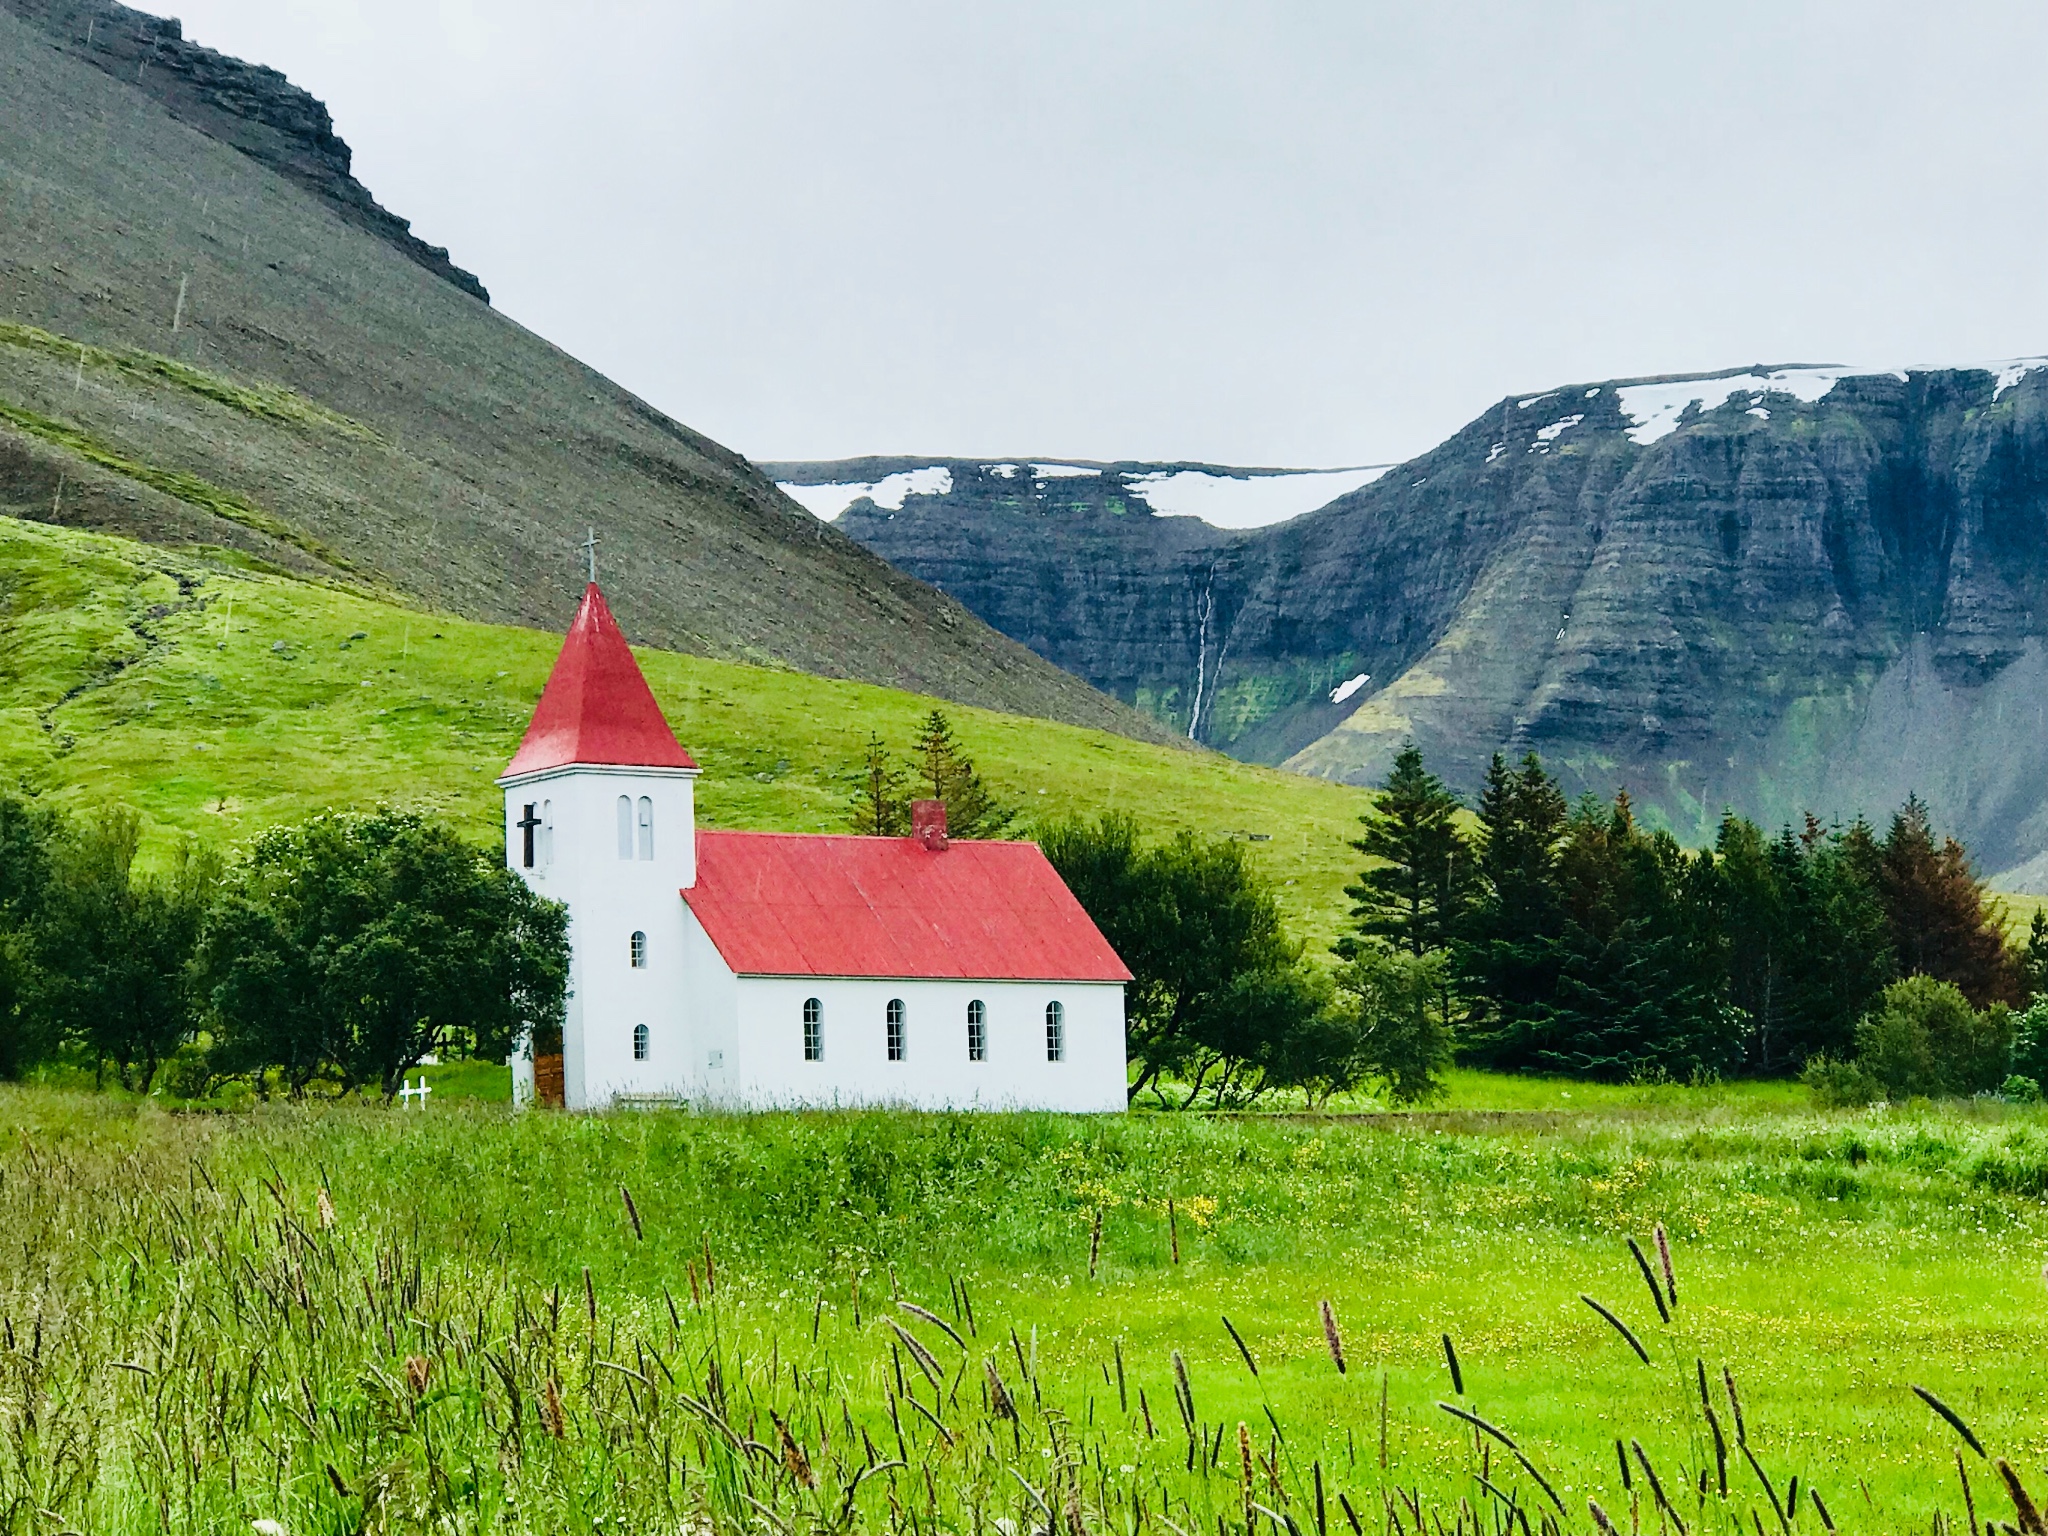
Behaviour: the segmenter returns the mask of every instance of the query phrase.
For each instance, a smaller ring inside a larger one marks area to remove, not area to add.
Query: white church
[[[596,584],[590,584],[519,749],[502,775],[508,862],[538,892],[567,905],[572,959],[560,1062],[515,1054],[515,1101],[557,1102],[581,1110],[657,1105],[750,1109],[888,1104],[920,1108],[1121,1111],[1126,1103],[1124,986],[1130,974],[1035,843],[947,840],[942,804],[918,802],[910,838],[697,830],[694,812],[695,765],[667,724]]]

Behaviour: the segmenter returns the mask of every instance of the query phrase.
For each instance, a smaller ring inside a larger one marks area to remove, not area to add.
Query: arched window
[[[983,1000],[976,999],[969,1002],[967,1009],[967,1055],[970,1062],[981,1062],[987,1059],[986,1009]]]
[[[824,1060],[822,1024],[822,1004],[820,999],[813,997],[805,1000],[802,1011],[803,1031],[803,1056],[806,1061],[815,1062]]]
[[[638,969],[647,968],[647,940],[644,931],[636,931],[631,934],[629,945],[631,967]]]
[[[903,1061],[906,1057],[905,1005],[901,999],[890,999],[886,1007],[887,1060],[894,1062]]]
[[[1057,1001],[1047,1003],[1045,1014],[1047,1061],[1060,1062],[1064,1054],[1064,1014],[1063,1005]]]
[[[647,1025],[641,1023],[634,1026],[632,1038],[633,1042],[633,1056],[636,1061],[648,1060],[649,1051],[650,1033]]]
[[[654,839],[653,806],[650,798],[643,796],[638,800],[638,858],[644,861],[654,859]]]
[[[552,800],[544,800],[541,807],[540,850],[540,863],[543,868],[552,864]]]
[[[618,857],[624,861],[634,858],[634,822],[632,798],[621,794],[616,801],[617,814]]]

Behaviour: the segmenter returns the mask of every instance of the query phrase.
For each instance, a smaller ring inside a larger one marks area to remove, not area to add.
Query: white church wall
[[[697,1085],[696,1102],[704,1107],[729,1107],[735,1103],[734,1083],[738,1060],[738,981],[686,903],[679,898],[683,921],[686,976],[684,1006],[694,1079]]]
[[[736,1051],[727,1059],[734,1074],[724,1102],[754,1108],[882,1104],[929,1109],[1038,1109],[1069,1112],[1121,1112],[1126,1106],[1126,1048],[1122,985],[1106,983],[739,977],[736,984]],[[806,1061],[803,1052],[803,1002],[815,996],[822,1006],[823,1060]],[[905,1059],[891,1062],[887,1049],[887,1006],[892,998],[904,1002]],[[986,1060],[969,1060],[968,1004],[979,999],[986,1009]],[[1053,1001],[1063,1008],[1063,1060],[1050,1061],[1047,1054],[1046,1006]]]
[[[570,995],[564,1034],[564,1096],[570,1108],[606,1108],[616,1096],[688,1097],[694,1088],[686,1020],[685,934],[680,889],[695,879],[694,771],[578,766],[527,776],[506,786],[507,861],[537,892],[569,905],[571,946]],[[538,817],[534,868],[525,868],[524,808],[532,804]],[[646,1057],[634,1055],[634,1027],[644,1023],[648,1031]],[[631,935],[645,933],[644,966],[633,966]],[[618,803],[623,796],[629,807],[627,836],[622,844]]]

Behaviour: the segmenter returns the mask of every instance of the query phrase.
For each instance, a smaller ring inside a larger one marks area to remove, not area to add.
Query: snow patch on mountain
[[[954,486],[951,470],[943,465],[893,473],[878,481],[811,485],[780,483],[779,488],[823,521],[834,521],[856,501],[866,498],[884,510],[900,511],[907,495],[942,496],[949,494]]]
[[[1133,475],[1126,480],[1127,488],[1160,515],[1194,517],[1221,528],[1246,529],[1268,526],[1310,512],[1379,478],[1390,466],[1364,466],[1345,470],[1286,472],[1233,476],[1190,470]]]

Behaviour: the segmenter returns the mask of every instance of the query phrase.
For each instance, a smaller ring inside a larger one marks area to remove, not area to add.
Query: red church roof
[[[674,768],[696,767],[670,729],[596,583],[589,584],[519,749],[501,777],[510,777],[573,764]]]
[[[709,831],[697,833],[697,886],[681,892],[727,965],[741,975],[1127,982],[1132,977],[1035,843],[958,841],[936,853],[913,839]]]

